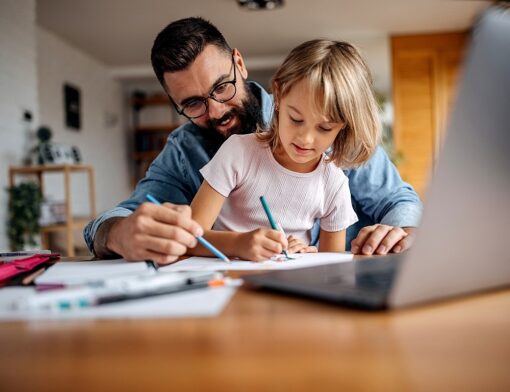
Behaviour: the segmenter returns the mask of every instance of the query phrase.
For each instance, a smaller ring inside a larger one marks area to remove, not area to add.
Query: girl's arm
[[[345,251],[346,241],[346,230],[337,231],[333,232],[329,232],[322,229],[320,230],[319,245],[319,252],[336,252]]]
[[[224,231],[215,231],[211,229],[220,212],[225,200],[223,196],[210,186],[208,182],[204,180],[191,205],[193,219],[202,226],[205,232],[204,237],[227,256],[237,256],[249,260],[265,260],[282,251],[283,246],[287,246],[287,241],[281,232],[265,228],[256,229],[250,232],[243,233]],[[199,245],[194,248],[189,248],[187,254],[199,256],[211,256],[210,251]]]
[[[210,230],[212,227],[220,212],[226,198],[210,186],[208,182],[204,180],[193,200],[191,204],[192,214],[192,218],[202,226],[205,231]]]
[[[224,232],[212,231],[211,229],[220,212],[226,198],[218,192],[205,180],[204,180],[191,204],[192,214],[193,219],[202,226],[205,232],[204,237],[214,244],[215,246],[228,256],[232,256],[231,247],[238,237],[238,233],[230,232]],[[189,255],[206,256],[210,256],[210,251],[199,244],[194,248],[189,248],[187,254]]]

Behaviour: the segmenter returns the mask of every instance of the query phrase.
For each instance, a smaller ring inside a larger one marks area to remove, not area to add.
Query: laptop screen
[[[495,6],[484,13],[472,31],[471,43],[460,80],[456,105],[450,117],[446,138],[427,196],[424,214],[414,247],[409,252],[390,299],[390,305],[396,306],[449,296],[510,283],[510,257],[507,249],[508,237],[507,231],[510,218],[510,8],[506,6]]]

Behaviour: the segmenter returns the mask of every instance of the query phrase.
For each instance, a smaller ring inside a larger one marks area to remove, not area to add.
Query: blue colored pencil
[[[282,232],[285,236],[285,233],[282,228],[275,220],[264,197],[265,196],[260,196],[260,200],[264,210],[268,218],[270,224],[273,230],[277,230]],[[286,250],[283,250],[284,255],[288,258],[290,258]]]
[[[209,242],[201,236],[197,236],[196,238],[198,242],[220,259],[228,263],[230,263],[230,259],[215,247]],[[149,194],[146,194],[146,199],[151,202],[157,205],[161,205],[161,204],[156,198]]]
[[[200,236],[197,236],[197,241],[216,256],[222,260],[228,263],[230,263],[230,259],[215,247],[208,241],[204,238]]]
[[[154,197],[150,194],[146,194],[146,199],[151,202],[157,205],[161,205],[161,203]]]

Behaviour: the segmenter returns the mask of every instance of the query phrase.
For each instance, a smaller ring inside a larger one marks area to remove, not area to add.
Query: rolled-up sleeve
[[[419,224],[423,207],[418,195],[410,185],[402,180],[396,168],[389,159],[386,152],[379,146],[375,153],[367,163],[356,169],[351,170],[346,173],[349,178],[351,192],[354,204],[374,223],[378,223],[402,227],[415,227]]]
[[[96,250],[94,245],[98,231],[102,224],[108,220],[114,218],[125,217],[130,215],[134,211],[124,208],[120,207],[116,207],[116,208],[109,210],[102,214],[97,218],[88,223],[84,230],[84,238],[88,248],[96,256],[102,256],[101,252],[102,253],[106,253],[103,248],[100,252],[98,248]],[[105,244],[106,241],[100,241]]]

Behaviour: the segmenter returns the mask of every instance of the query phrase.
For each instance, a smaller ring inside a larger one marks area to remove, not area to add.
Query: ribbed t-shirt
[[[309,243],[311,238],[311,230],[315,221],[319,219],[321,229],[328,231],[341,231],[357,221],[357,217],[352,207],[349,188],[348,179],[340,168],[333,163],[326,160],[324,153],[316,169],[307,173],[301,173],[288,170],[277,162],[268,145],[257,140],[256,134],[233,135],[228,138],[208,164],[199,171],[211,187],[227,198],[212,229],[239,232],[246,232],[262,227],[270,227],[267,217],[259,200],[260,196],[264,196],[276,221],[281,225],[286,233]]]

